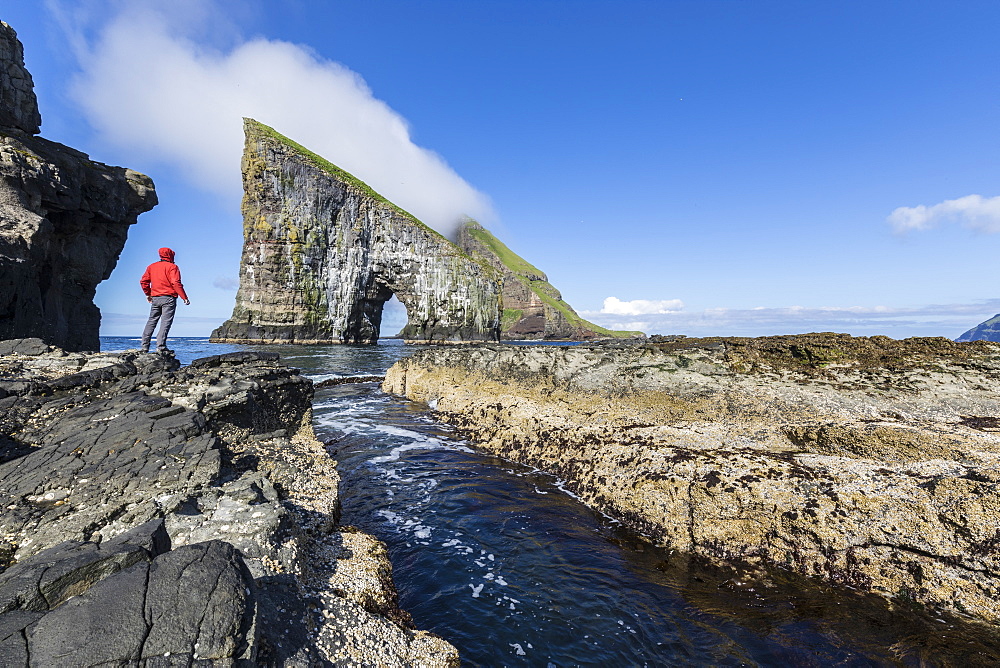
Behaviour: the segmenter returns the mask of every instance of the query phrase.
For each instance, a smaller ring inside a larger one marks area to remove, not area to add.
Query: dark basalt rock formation
[[[254,658],[255,585],[239,552],[225,541],[212,541],[170,549],[161,519],[149,524],[166,544],[146,546],[133,541],[149,542],[142,529],[98,547],[92,543],[66,542],[0,575],[0,591],[21,587],[25,592],[57,588],[57,596],[10,602],[20,606],[0,616],[0,661],[6,666],[121,665],[129,661],[143,661],[145,666],[167,659],[162,665],[190,665],[197,661],[247,660]]]
[[[130,169],[105,165],[72,148],[38,137],[40,118],[30,76],[23,66],[22,47],[10,26],[0,21],[0,339],[37,337],[68,350],[99,350],[100,311],[93,302],[97,285],[111,275],[126,240],[129,226],[135,223],[139,214],[149,210],[158,202],[151,179]]]
[[[340,526],[337,466],[311,432],[312,383],[278,362],[276,353],[236,353],[203,358],[182,369],[173,357],[138,353],[70,354],[36,340],[0,341],[0,543],[0,666],[114,665],[295,665],[458,665],[455,649],[435,636],[414,630],[399,607],[385,548],[370,536]]]
[[[408,311],[408,323],[399,335],[412,342],[456,342],[497,340],[500,314],[500,276],[489,264],[472,259],[449,241],[384,199],[357,179],[261,123],[245,119],[246,140],[242,163],[244,190],[244,246],[236,304],[231,318],[212,333],[212,341],[303,343],[374,343],[378,340],[383,304],[395,295]]]
[[[964,333],[955,340],[958,342],[965,342],[981,340],[983,341],[1000,342],[1000,313],[992,318],[980,324]]]
[[[0,127],[15,128],[31,135],[37,134],[40,130],[41,119],[33,86],[33,81],[30,74],[24,66],[23,48],[14,31],[7,23],[0,21],[0,93]]]
[[[459,230],[457,244],[469,255],[487,262],[503,274],[501,338],[508,340],[588,340],[610,338],[643,338],[642,332],[611,331],[587,321],[580,317],[570,305],[563,300],[559,291],[549,283],[546,275],[512,251],[476,221],[468,220]]]

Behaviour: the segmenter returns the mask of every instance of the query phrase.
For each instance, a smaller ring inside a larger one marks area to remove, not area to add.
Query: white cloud
[[[628,301],[623,301],[613,297],[609,297],[604,300],[603,307],[600,313],[605,314],[638,316],[636,315],[663,314],[675,312],[681,310],[684,306],[682,301],[678,299],[666,300],[644,300],[640,299]]]
[[[913,207],[897,207],[886,219],[896,232],[903,233],[913,230],[922,230],[931,228],[944,222],[958,222],[969,228],[986,233],[1000,233],[1000,196],[988,198],[975,194],[946,201],[930,206],[920,205]]]
[[[173,4],[113,1],[88,5],[100,9],[87,16],[100,22],[94,32],[88,32],[79,15],[52,4],[69,30],[68,43],[74,46],[81,70],[70,90],[87,118],[105,140],[180,168],[194,185],[237,201],[241,194],[240,157],[243,148],[242,117],[251,117],[268,125],[357,176],[392,201],[440,231],[448,235],[463,214],[490,222],[494,216],[488,198],[465,182],[435,153],[412,142],[406,120],[374,95],[359,74],[300,45],[268,39],[231,39],[229,46],[217,47],[205,41],[205,17],[220,19],[223,9],[216,1]],[[220,34],[233,35],[232,25],[220,27]]]
[[[936,305],[908,308],[895,308],[882,306],[764,307],[745,309],[712,308],[699,311],[650,314],[612,314],[604,311],[580,312],[582,316],[604,327],[619,330],[638,330],[650,334],[682,334],[690,336],[756,336],[830,331],[869,336],[879,334],[900,338],[912,336],[942,336],[953,338],[1000,312],[1000,298],[976,303]]]
[[[236,291],[239,287],[239,280],[232,277],[218,276],[213,282],[213,286],[216,288],[227,291]]]

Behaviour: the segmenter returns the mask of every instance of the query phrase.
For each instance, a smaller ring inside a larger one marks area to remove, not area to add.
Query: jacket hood
[[[158,250],[160,259],[170,262],[174,261],[175,254],[173,250],[169,248],[165,247]]]

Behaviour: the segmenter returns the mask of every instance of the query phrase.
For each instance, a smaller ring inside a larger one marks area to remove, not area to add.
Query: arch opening
[[[346,341],[351,343],[374,344],[383,336],[390,337],[397,337],[406,326],[409,318],[407,308],[396,296],[391,288],[381,283],[375,283],[355,306],[352,319],[354,326],[350,327],[345,337]]]
[[[393,294],[383,305],[381,331],[380,338],[398,338],[408,322],[409,318],[408,312],[406,306]]]

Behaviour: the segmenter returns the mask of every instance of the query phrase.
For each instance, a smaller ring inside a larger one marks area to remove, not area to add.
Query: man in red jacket
[[[180,270],[174,262],[175,252],[169,248],[159,248],[160,260],[149,265],[139,282],[151,306],[150,315],[143,332],[141,346],[142,352],[148,352],[152,335],[159,320],[160,327],[157,337],[157,351],[161,353],[170,353],[166,346],[166,339],[174,317],[177,297],[180,297],[186,306],[190,304],[181,281]]]

